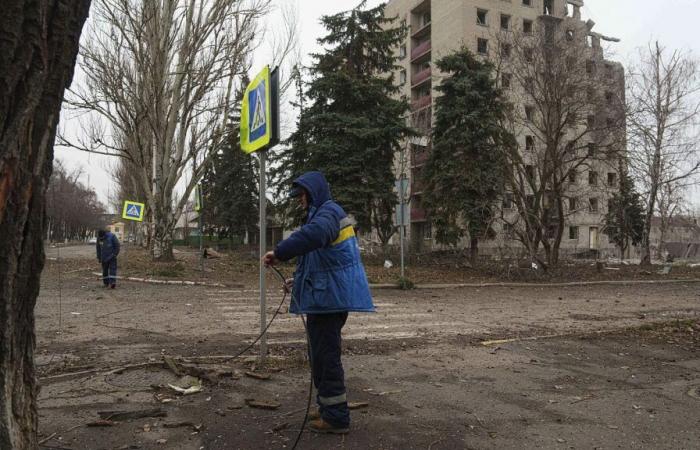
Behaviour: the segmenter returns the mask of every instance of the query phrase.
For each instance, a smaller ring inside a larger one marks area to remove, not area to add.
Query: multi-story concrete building
[[[520,88],[512,85],[518,74],[508,73],[508,64],[502,64],[504,53],[510,53],[513,43],[506,43],[509,36],[532,36],[556,31],[562,38],[578,48],[575,53],[583,63],[583,70],[591,80],[599,80],[600,92],[588,94],[592,98],[599,93],[603,103],[591,107],[569,133],[576,136],[569,142],[591,155],[611,139],[600,132],[586,134],[584,129],[600,122],[612,123],[612,115],[605,111],[605,99],[624,99],[624,70],[620,64],[605,60],[600,40],[615,41],[593,31],[594,23],[581,18],[582,0],[390,0],[385,11],[386,17],[396,17],[409,28],[407,39],[397,50],[401,69],[396,77],[405,96],[410,99],[412,124],[425,133],[424,137],[412,139],[400,163],[411,181],[410,198],[410,225],[406,233],[414,250],[421,251],[438,248],[433,238],[432,227],[421,201],[422,188],[418,174],[430,151],[429,131],[431,127],[437,87],[442,75],[436,71],[434,62],[463,46],[495,63],[498,81],[516,110],[523,112],[523,121],[514,121],[513,129],[524,154],[530,152],[538,145],[536,133],[531,132],[522,124],[532,120],[532,107],[526,104]],[[561,243],[562,253],[584,253],[591,249],[600,250],[601,254],[613,254],[614,246],[601,232],[610,194],[617,189],[620,167],[620,152],[624,152],[624,119],[620,119],[617,133],[618,156],[614,158],[590,158],[583,164],[575,164],[568,180],[566,210],[566,225]],[[511,254],[519,248],[518,242],[512,238],[509,224],[501,222],[493,227],[498,231],[496,238],[479,244],[485,252],[497,253],[507,249]],[[506,193],[503,203],[503,217],[513,217],[512,198]],[[538,164],[535,157],[530,164]],[[584,132],[576,132],[582,126]]]

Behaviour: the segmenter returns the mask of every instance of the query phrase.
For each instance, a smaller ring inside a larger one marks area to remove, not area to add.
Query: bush
[[[415,288],[415,284],[409,279],[405,277],[400,277],[398,281],[398,285],[399,289],[404,290],[410,290]]]

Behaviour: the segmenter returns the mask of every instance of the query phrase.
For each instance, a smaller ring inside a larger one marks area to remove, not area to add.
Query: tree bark
[[[34,308],[39,289],[41,271],[44,264],[43,238],[45,231],[45,196],[53,159],[53,145],[64,91],[71,82],[82,28],[89,11],[90,0],[4,0],[0,17],[0,403],[0,448],[21,450],[37,448],[37,392],[33,358],[35,349]]]

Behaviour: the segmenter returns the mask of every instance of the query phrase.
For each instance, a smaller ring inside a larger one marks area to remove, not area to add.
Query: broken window
[[[533,61],[534,57],[534,52],[532,48],[524,48],[523,50],[523,54],[525,61],[530,63]]]
[[[511,88],[512,75],[509,73],[503,73],[502,76],[502,83],[501,81],[502,88],[507,89]]]
[[[429,240],[432,239],[432,227],[430,223],[424,223],[422,227],[422,234],[423,239]]]
[[[399,58],[401,59],[405,58],[407,53],[407,49],[405,44],[402,44],[399,49]]]
[[[488,40],[483,38],[477,38],[477,51],[479,54],[486,55],[488,54]]]
[[[526,136],[525,141],[525,147],[526,151],[533,151],[535,148],[535,138],[532,136]]]
[[[548,22],[546,23],[545,24],[545,42],[549,43],[553,43],[554,41],[555,32],[555,28],[554,24]]]
[[[544,0],[543,5],[543,14],[546,15],[553,15],[553,0]]]
[[[599,211],[598,203],[598,199],[596,198],[590,198],[589,201],[589,211],[595,213]]]
[[[513,194],[511,193],[507,193],[504,195],[503,202],[503,209],[512,209],[513,207]]]
[[[530,122],[532,122],[534,119],[534,107],[527,105],[529,106],[525,106],[525,113],[526,119]]]
[[[532,6],[532,0],[522,0],[522,5],[527,6]]]
[[[568,173],[569,182],[574,185],[577,181],[577,173],[575,169],[571,169]]]
[[[533,30],[533,22],[530,20],[525,19],[524,21],[523,19],[523,32],[526,34],[532,34]]]
[[[595,143],[589,143],[587,146],[587,156],[590,157],[594,157],[596,154],[597,147]]]
[[[572,211],[576,211],[578,207],[577,200],[577,198],[575,197],[569,197],[569,210]]]
[[[605,94],[605,98],[607,103],[610,104],[612,104],[614,99],[614,94],[611,92],[607,91]]]
[[[588,179],[589,185],[593,186],[597,185],[598,179],[598,173],[594,171],[589,171],[589,181]]]
[[[504,30],[509,30],[510,28],[510,24],[511,16],[503,14],[501,14],[500,19],[501,17],[500,23],[501,21],[501,29]]]
[[[575,35],[575,34],[574,30],[570,29],[569,28],[566,32],[566,40],[569,41],[574,41]]]
[[[486,10],[481,9],[477,9],[477,24],[484,26],[487,26],[487,17],[488,11]]]
[[[500,49],[501,47],[501,56],[504,58],[510,58],[512,51],[512,45],[507,43],[502,43]]]
[[[587,60],[586,63],[586,73],[590,75],[595,75],[596,71],[596,66],[595,61],[591,60]]]
[[[569,239],[572,240],[578,240],[579,236],[579,228],[576,226],[570,226],[569,229]]]
[[[400,85],[404,85],[406,83],[407,79],[407,73],[405,69],[401,69],[399,73],[399,81]]]
[[[504,223],[503,228],[503,233],[505,238],[508,239],[512,239],[514,235],[514,228],[513,224],[508,223]]]
[[[613,172],[611,172],[607,174],[608,182],[608,186],[611,187],[616,187],[617,183],[617,174]]]

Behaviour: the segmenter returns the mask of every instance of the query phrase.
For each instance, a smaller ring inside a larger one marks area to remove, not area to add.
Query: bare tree
[[[52,241],[75,240],[84,240],[93,235],[95,229],[103,225],[102,216],[105,212],[104,206],[98,201],[96,192],[91,188],[82,184],[79,180],[83,173],[81,170],[68,171],[58,159],[54,163],[53,172],[49,181],[47,196],[47,238]]]
[[[668,232],[675,219],[688,211],[686,197],[685,186],[678,181],[665,184],[660,187],[657,203],[658,203],[659,227],[659,241],[655,256],[658,260],[662,260]]]
[[[90,0],[3,0],[0,19],[0,143],[0,449],[28,450],[37,448],[37,391],[34,364],[35,337],[34,328],[34,308],[39,289],[40,276],[44,263],[43,239],[44,235],[46,189],[52,166],[54,140],[64,91],[71,82],[82,28],[89,11]]]
[[[624,73],[621,66],[604,60],[600,41],[602,37],[592,31],[592,25],[570,16],[562,20],[543,15],[531,28],[498,33],[490,49],[480,41],[480,51],[491,53],[497,61],[497,76],[512,102],[512,113],[505,125],[517,138],[519,146],[506,149],[507,169],[503,218],[504,228],[522,243],[531,259],[543,262],[538,256],[540,247],[544,249],[548,265],[557,265],[559,252],[569,219],[575,216],[599,224],[603,217],[599,208],[615,183],[605,183],[601,174],[619,171],[621,153],[624,149],[624,114],[621,106],[624,94]]]
[[[691,55],[678,51],[670,52],[657,42],[641,52],[639,64],[630,70],[628,77],[628,113],[631,172],[646,194],[645,226],[641,247],[641,264],[646,265],[651,263],[650,236],[652,218],[657,210],[661,194],[666,186],[693,183],[700,169],[700,156],[698,145],[698,120],[700,116],[700,101],[697,96],[700,91],[700,73],[697,62]]]
[[[83,131],[85,137],[76,142],[62,141],[66,145],[88,151],[118,156],[126,159],[138,192],[144,194],[153,227],[151,251],[154,258],[172,259],[172,238],[175,225],[211,157],[225,141],[234,82],[247,71],[261,20],[270,10],[270,0],[213,0],[205,3],[189,0],[154,2],[131,0],[97,0],[95,7],[96,19],[81,50],[80,65],[85,74],[85,82],[71,93],[68,102],[73,108],[92,113],[94,118]],[[191,171],[189,181],[182,175]],[[182,191],[177,196],[176,187]]]

